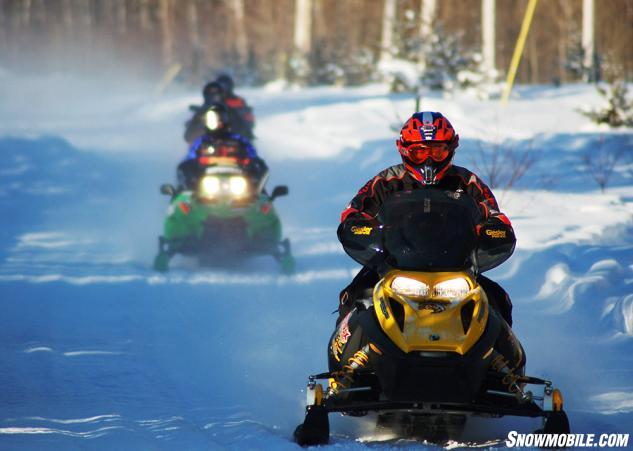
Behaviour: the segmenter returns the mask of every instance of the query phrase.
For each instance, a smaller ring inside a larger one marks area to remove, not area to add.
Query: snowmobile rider
[[[220,105],[224,107],[227,123],[230,123],[230,118],[228,115],[228,110],[225,105],[225,95],[222,87],[216,81],[206,84],[203,90],[204,102],[201,106],[190,105],[190,109],[195,114],[186,122],[185,127],[184,140],[191,146],[196,139],[208,132],[208,128],[205,122],[207,111],[211,108]]]
[[[339,232],[347,220],[354,219],[371,219],[377,215],[383,203],[390,194],[399,191],[421,189],[438,189],[464,193],[471,196],[476,202],[485,220],[475,228],[481,244],[485,245],[486,240],[492,240],[484,232],[490,228],[502,225],[512,232],[510,220],[501,211],[491,191],[477,175],[467,169],[453,165],[452,160],[459,141],[459,137],[450,122],[441,113],[424,111],[413,114],[404,124],[396,144],[403,163],[385,169],[365,184],[342,213]],[[373,268],[363,267],[352,281],[340,294],[339,317],[336,324],[350,312],[356,300],[371,296],[370,291],[381,278]],[[499,285],[483,275],[479,274],[477,280],[487,294],[492,306],[498,311],[510,326],[512,325],[512,303],[507,293]],[[513,253],[515,241],[514,234],[510,232],[509,253]]]
[[[255,119],[251,107],[246,103],[245,99],[234,93],[234,81],[228,74],[222,74],[217,77],[216,81],[223,89],[225,96],[224,102],[230,113],[235,112],[240,117],[242,122],[246,125],[250,133],[250,136],[246,135],[249,139],[254,139],[253,132],[255,125]]]
[[[255,148],[248,139],[241,135],[232,132],[226,108],[220,104],[209,106],[205,114],[205,120],[206,133],[195,139],[190,147],[186,156],[179,165],[177,170],[179,189],[193,189],[199,179],[204,173],[206,167],[218,164],[235,164],[243,170],[245,175],[252,179],[256,186],[262,186],[268,174],[268,168],[265,162],[258,156]]]
[[[195,115],[187,122],[185,136],[185,140],[190,144],[200,135],[202,130],[201,123],[202,116],[209,105],[221,104],[226,107],[229,121],[232,127],[233,132],[244,136],[250,140],[254,139],[254,116],[251,108],[242,97],[236,95],[233,91],[233,80],[227,75],[220,75],[215,81],[207,83],[203,89],[204,104],[198,107],[192,106],[191,108]]]

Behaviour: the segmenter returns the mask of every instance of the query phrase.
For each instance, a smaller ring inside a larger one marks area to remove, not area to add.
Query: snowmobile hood
[[[471,273],[465,271],[459,272],[421,272],[392,270],[375,287],[373,297],[375,313],[381,327],[393,343],[406,353],[414,351],[429,352],[451,352],[463,355],[468,352],[484,333],[488,316],[488,300],[485,294]]]

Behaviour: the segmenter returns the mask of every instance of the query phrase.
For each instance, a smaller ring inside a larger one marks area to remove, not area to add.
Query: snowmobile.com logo
[[[598,435],[594,434],[523,434],[512,431],[507,434],[506,447],[527,447],[550,448],[594,447],[627,447],[629,438],[629,434],[602,434]]]

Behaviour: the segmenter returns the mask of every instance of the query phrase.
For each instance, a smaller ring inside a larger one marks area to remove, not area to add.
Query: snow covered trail
[[[84,443],[104,449],[173,448],[295,448],[288,438],[303,412],[301,392],[308,372],[321,371],[338,290],[353,274],[354,267],[332,243],[331,229],[325,229],[319,221],[305,227],[287,227],[300,263],[297,275],[281,276],[271,258],[261,258],[234,269],[198,269],[191,260],[175,261],[175,270],[163,277],[149,268],[167,201],[158,194],[158,183],[172,178],[160,176],[160,169],[148,171],[124,158],[81,153],[58,139],[44,138],[33,141],[14,139],[0,141],[0,148],[12,156],[4,164],[11,169],[15,157],[26,166],[19,179],[5,170],[7,191],[0,204],[14,219],[3,228],[0,286],[2,302],[0,352],[2,356],[0,446],[54,449],[79,446]],[[21,189],[24,180],[58,189],[31,192]],[[42,168],[37,161],[51,162]],[[62,149],[63,161],[55,154]]]
[[[155,447],[169,449],[212,445],[250,447],[262,441],[274,449],[287,444],[292,416],[301,417],[301,408],[293,376],[310,365],[310,335],[322,336],[325,326],[312,321],[307,323],[289,306],[304,290],[272,287],[264,290],[249,286],[236,286],[229,290],[211,285],[149,285],[143,282],[109,285],[101,283],[77,286],[61,282],[46,284],[9,283],[4,285],[2,345],[3,369],[0,381],[3,387],[3,417],[0,423],[0,435],[32,434],[27,428],[41,427],[69,432],[49,432],[53,436],[38,437],[41,446],[54,446],[63,438],[74,444],[79,437],[109,448]],[[285,297],[288,314],[283,318],[267,301],[271,295]],[[106,431],[94,421],[74,422],[67,419],[100,417],[110,415]],[[29,443],[25,437],[13,437],[13,443]],[[67,422],[59,424],[53,420],[59,417]]]
[[[236,268],[198,268],[191,259],[176,258],[173,271],[163,277],[149,269],[167,202],[158,192],[159,183],[171,181],[182,150],[179,133],[186,105],[196,100],[190,93],[139,104],[141,96],[106,104],[96,117],[109,119],[104,125],[87,119],[82,127],[43,110],[36,139],[0,138],[0,208],[4,212],[0,233],[0,448],[19,449],[298,449],[289,438],[303,414],[303,390],[307,374],[323,371],[339,291],[358,268],[341,250],[335,236],[339,213],[354,193],[372,174],[396,161],[391,124],[396,113],[404,117],[412,101],[371,87],[352,90],[328,88],[290,92],[250,91],[259,116],[259,149],[271,166],[270,186],[288,184],[291,195],[276,201],[299,264],[296,276],[281,276],[270,258],[261,257]],[[560,179],[548,190],[533,188],[541,173],[529,174],[525,188],[504,193],[502,206],[514,221],[520,243],[516,256],[491,274],[509,290],[515,305],[515,327],[527,351],[529,373],[552,378],[564,390],[574,432],[633,432],[633,358],[633,248],[631,178],[622,170],[605,196],[599,193],[577,172],[566,170],[576,162],[572,154],[591,147],[597,132],[573,133],[574,114],[563,109],[557,120],[567,126],[560,135],[541,130],[543,145],[557,149],[554,159],[538,161]],[[569,105],[591,96],[582,90],[567,89],[554,96],[547,90],[528,92],[532,99],[516,102],[513,121],[498,119],[510,137],[522,143],[521,124],[532,124],[530,108],[549,112],[552,105]],[[372,434],[371,421],[333,417],[333,449],[426,448],[421,444],[390,440],[380,445]],[[490,118],[498,114],[489,102],[430,99],[434,106],[465,125],[457,163],[466,165],[478,138],[465,113],[475,106]],[[473,420],[465,439],[498,443],[509,429],[534,430],[534,420]],[[630,133],[610,136],[617,143],[630,141]],[[129,117],[110,117],[106,112],[129,111]],[[19,118],[9,121],[17,131],[24,128]],[[121,131],[112,143],[104,139],[116,129]],[[304,123],[303,135],[288,132]],[[59,137],[48,136],[57,124]]]

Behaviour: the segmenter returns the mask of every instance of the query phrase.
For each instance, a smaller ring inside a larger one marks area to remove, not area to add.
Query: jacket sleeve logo
[[[362,226],[364,227],[358,226],[352,226],[351,228],[351,232],[355,235],[370,235],[372,231],[372,227]]]
[[[491,237],[492,238],[506,238],[506,231],[504,230],[495,230],[487,229],[485,232],[486,235]]]

